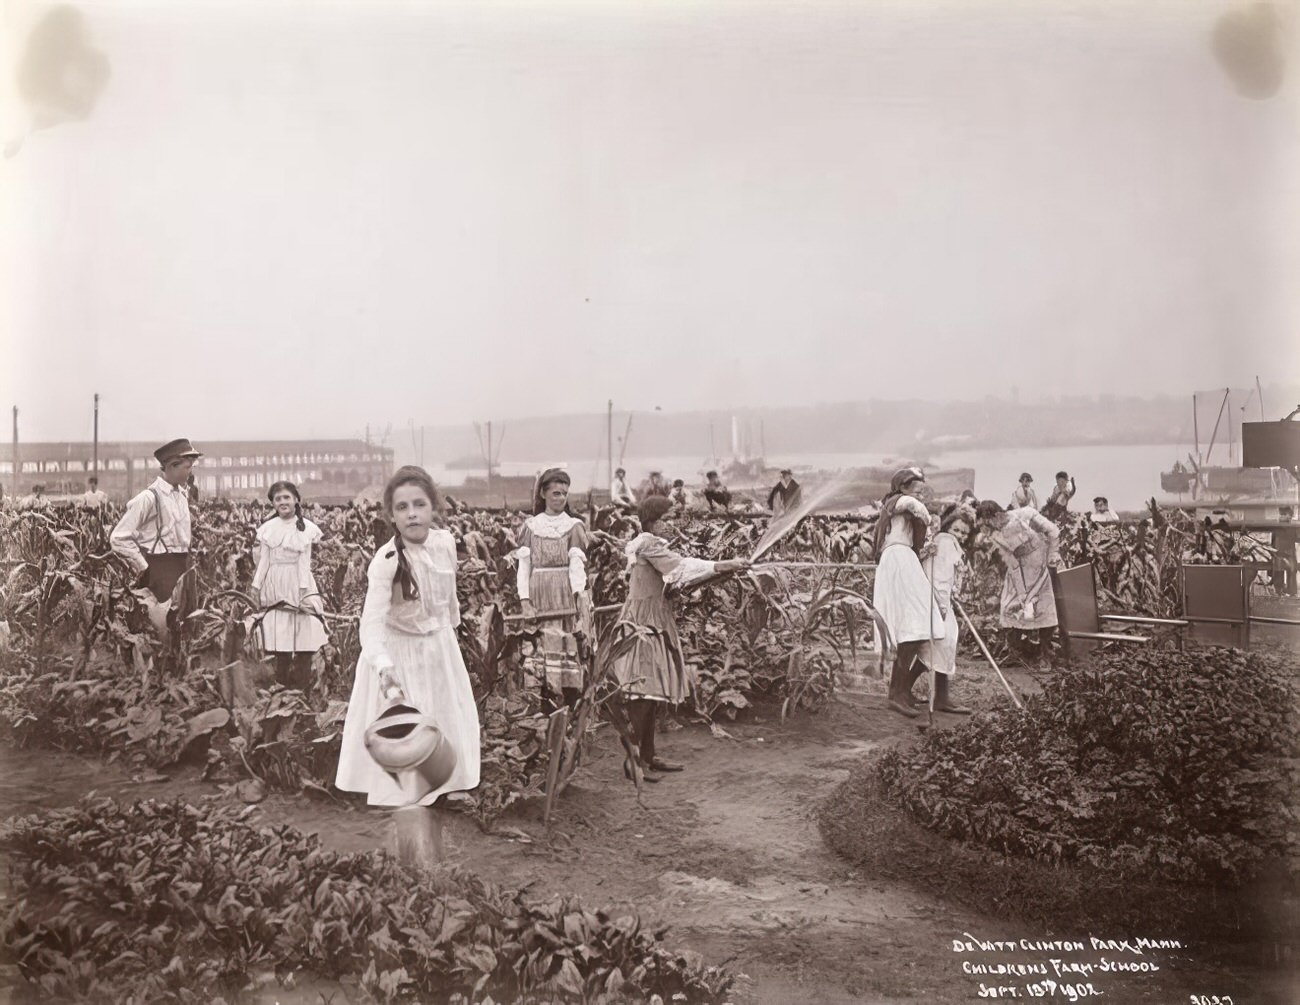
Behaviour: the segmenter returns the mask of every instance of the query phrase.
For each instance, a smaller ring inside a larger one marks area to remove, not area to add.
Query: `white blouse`
[[[544,512],[529,517],[525,522],[526,528],[534,537],[552,539],[562,538],[583,521],[566,513],[552,514]],[[586,555],[582,548],[570,547],[568,551],[568,576],[572,592],[576,594],[584,592],[587,588]],[[520,600],[530,600],[532,564],[531,549],[522,545],[514,554],[518,562],[516,585]]]
[[[460,625],[460,613],[456,590],[457,557],[454,539],[449,530],[430,530],[424,544],[405,543],[404,549],[408,564],[419,591],[419,598],[406,600],[396,579],[398,565],[395,541],[390,541],[377,551],[368,568],[368,586],[359,628],[363,656],[377,669],[395,665],[387,650],[387,637],[393,631],[413,635],[425,635]]]
[[[256,537],[259,544],[259,559],[252,586],[255,591],[260,589],[272,565],[296,565],[299,587],[310,590],[314,585],[311,570],[311,557],[312,545],[324,537],[317,524],[304,519],[304,530],[299,531],[296,525],[297,516],[286,519],[278,516],[263,524],[258,530]]]

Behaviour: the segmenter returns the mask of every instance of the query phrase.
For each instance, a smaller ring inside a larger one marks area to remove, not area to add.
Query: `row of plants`
[[[232,808],[146,800],[125,808],[108,799],[89,798],[73,808],[10,822],[0,834],[20,898],[0,928],[0,944],[30,982],[50,999],[83,1002],[208,1002],[216,995],[237,995],[265,971],[289,985],[300,970],[311,979],[354,979],[373,1000],[555,1002],[722,1001],[733,982],[732,975],[665,948],[662,931],[647,931],[634,916],[616,917],[564,897],[542,904],[453,868],[418,875],[382,853],[339,855],[291,826],[254,827]]]
[[[254,568],[253,534],[268,512],[260,505],[217,500],[200,504],[195,510],[196,589],[177,615],[169,648],[160,647],[106,538],[117,513],[70,510],[2,514],[4,578],[0,596],[10,622],[0,687],[0,723],[17,742],[104,753],[161,769],[183,756],[206,757],[212,777],[252,774],[276,788],[328,790],[359,647],[356,628],[369,558],[392,532],[377,507],[308,507],[308,515],[327,531],[313,558],[332,637],[317,661],[315,685],[310,694],[261,693],[271,677],[257,659],[254,603],[248,592]],[[698,685],[689,713],[704,719],[735,718],[757,701],[775,702],[783,712],[821,708],[847,673],[871,672],[876,665],[866,652],[874,630],[869,574],[857,570],[767,568],[705,587],[682,601],[679,622]],[[518,611],[511,555],[522,514],[457,509],[445,515],[460,550],[461,645],[479,703],[483,732],[484,785],[461,801],[486,827],[507,806],[539,790],[545,768],[546,709],[538,693],[522,686],[518,662],[530,639],[526,624],[506,619]],[[1202,558],[1196,548],[1205,534],[1185,517],[1153,511],[1149,522],[1116,529],[1077,519],[1067,524],[1061,551],[1068,563],[1093,557],[1102,567],[1103,589],[1118,607],[1159,615],[1172,613],[1179,563]],[[815,562],[870,562],[874,518],[814,516],[803,520],[765,559]],[[635,520],[611,508],[592,514],[589,580],[596,605],[615,605],[623,599],[626,580],[623,546],[638,530]],[[677,546],[689,554],[718,559],[750,554],[766,528],[761,518],[695,515],[679,524]],[[975,547],[965,603],[997,656],[1006,651],[994,615],[1003,572],[991,550]]]

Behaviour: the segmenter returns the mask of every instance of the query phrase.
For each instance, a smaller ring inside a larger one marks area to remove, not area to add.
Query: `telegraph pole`
[[[97,479],[98,473],[98,453],[99,431],[99,393],[94,393],[94,425],[92,459],[92,477]]]

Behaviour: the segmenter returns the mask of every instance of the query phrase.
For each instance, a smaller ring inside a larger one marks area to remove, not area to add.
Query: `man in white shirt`
[[[610,495],[612,503],[621,509],[628,510],[636,509],[636,499],[626,480],[626,470],[620,467],[615,472],[614,479],[611,485]]]
[[[88,481],[87,491],[80,500],[80,504],[83,508],[97,510],[108,502],[108,495],[98,488],[98,481],[97,477],[91,477]]]
[[[186,487],[195,459],[202,456],[187,439],[176,439],[153,452],[161,467],[160,476],[130,501],[110,536],[111,547],[130,567],[136,576],[135,595],[148,606],[151,621],[165,640],[167,617],[177,585],[190,565],[191,523]]]

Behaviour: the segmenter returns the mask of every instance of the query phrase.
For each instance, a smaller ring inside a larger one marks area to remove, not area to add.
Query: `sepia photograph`
[[[1107,1005],[1293,1005],[1300,987],[1300,0],[0,0],[0,399],[11,434],[0,437],[0,1003],[551,1005],[921,1005],[1030,1000]]]

